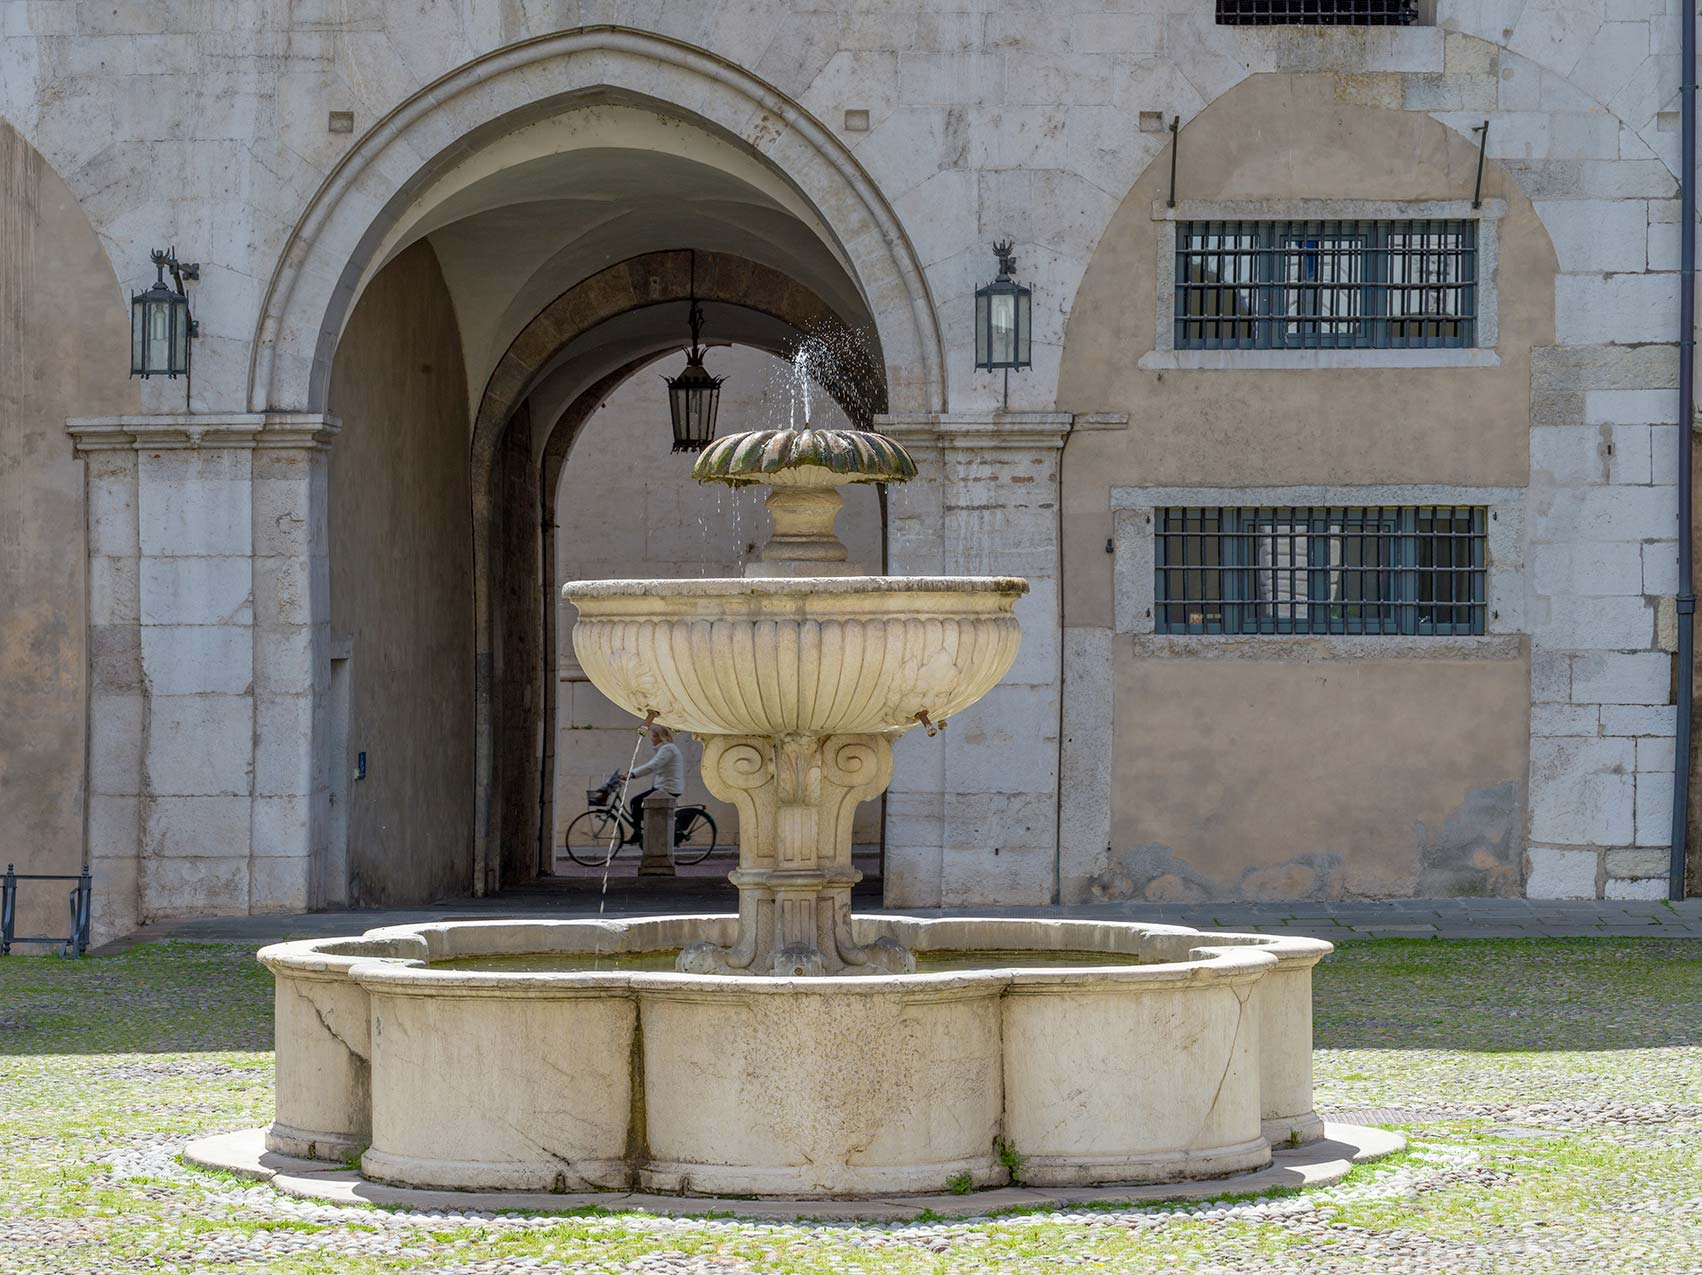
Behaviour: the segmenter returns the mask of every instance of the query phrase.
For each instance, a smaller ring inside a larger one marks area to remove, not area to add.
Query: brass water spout
[[[919,710],[913,718],[924,727],[929,738],[933,738],[947,727],[947,722],[943,719],[936,723],[931,720],[927,709]]]

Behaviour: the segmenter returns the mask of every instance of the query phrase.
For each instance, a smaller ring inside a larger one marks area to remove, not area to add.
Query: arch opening
[[[882,351],[889,394],[896,409],[938,411],[946,407],[941,340],[924,276],[906,234],[881,193],[845,147],[804,109],[744,69],[677,40],[617,27],[588,27],[536,37],[472,60],[407,98],[374,126],[328,176],[293,230],[264,296],[249,371],[249,400],[255,409],[321,410],[325,404],[337,341],[366,283],[409,243],[444,230],[437,218],[456,223],[526,203],[492,177],[544,157],[625,146],[662,155],[689,149],[760,195],[747,203],[803,221],[864,299]],[[663,129],[637,139],[626,133],[634,101]],[[544,189],[535,179],[523,191]]]
[[[329,839],[347,846],[348,884],[328,884],[325,901],[390,902],[446,891],[457,879],[478,894],[525,882],[552,866],[560,526],[585,488],[570,457],[605,402],[653,413],[652,437],[618,463],[639,476],[669,459],[648,454],[669,435],[665,406],[656,413],[654,373],[686,344],[689,301],[704,304],[715,358],[773,363],[812,342],[818,395],[839,418],[865,425],[898,392],[935,407],[943,403],[930,307],[901,235],[885,233],[879,193],[811,119],[767,88],[682,45],[608,30],[549,37],[463,69],[434,90],[441,113],[414,102],[377,128],[319,193],[269,291],[250,385],[253,401],[329,407],[345,419],[329,468],[332,648],[354,690],[348,710],[330,706],[331,755],[383,754],[394,782],[352,786]],[[648,558],[647,540],[678,533],[692,501],[680,498],[656,518],[616,527],[604,559],[677,571],[678,561]],[[356,605],[357,581],[373,571],[412,581],[431,604]],[[514,101],[510,62],[551,67],[550,92],[536,101]],[[723,433],[752,425],[740,384],[723,402]],[[431,826],[388,815],[421,799],[430,784]],[[386,865],[405,857],[431,866],[385,881]],[[451,756],[466,780],[450,783],[431,750]],[[411,697],[432,706],[425,716],[384,709]],[[405,845],[385,831],[406,824]],[[433,333],[429,350],[409,335]]]

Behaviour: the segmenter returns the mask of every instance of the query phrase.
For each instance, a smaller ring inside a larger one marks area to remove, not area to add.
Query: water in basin
[[[433,969],[504,973],[649,972],[674,970],[678,950],[608,954],[586,952],[513,954],[459,957],[430,963]],[[1147,963],[1136,954],[1073,950],[945,950],[915,952],[917,974],[1016,968],[1057,968],[1129,966]]]

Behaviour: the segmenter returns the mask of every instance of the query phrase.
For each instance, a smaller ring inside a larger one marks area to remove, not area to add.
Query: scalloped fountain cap
[[[773,486],[835,486],[857,482],[905,482],[917,475],[916,464],[902,445],[881,433],[851,429],[819,429],[808,427],[802,430],[782,429],[750,431],[718,439],[703,451],[693,467],[693,477],[700,482],[720,482],[735,486],[758,484]]]

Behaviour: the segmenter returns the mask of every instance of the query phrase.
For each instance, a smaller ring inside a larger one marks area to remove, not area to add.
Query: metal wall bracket
[[[1173,117],[1169,130],[1172,136],[1172,149],[1170,171],[1170,182],[1167,206],[1173,209],[1176,205],[1177,165],[1177,155],[1179,148],[1179,115]]]
[[[1473,128],[1472,132],[1480,134],[1480,143],[1472,205],[1473,209],[1480,209],[1482,205],[1481,191],[1488,131],[1490,126],[1490,121],[1486,119],[1482,125]]]

